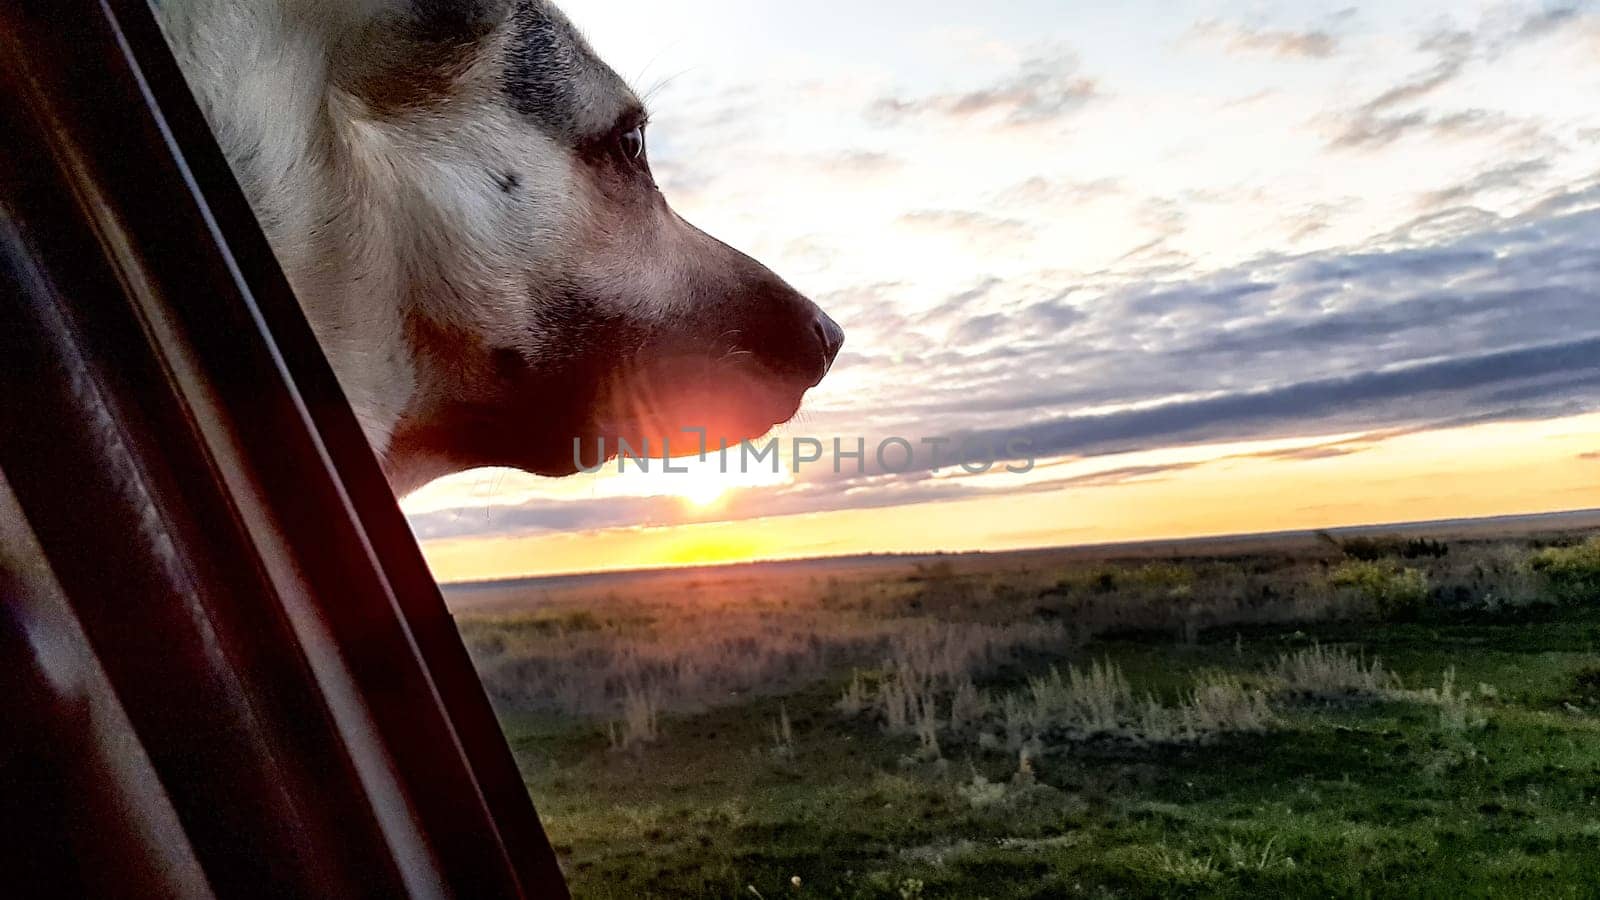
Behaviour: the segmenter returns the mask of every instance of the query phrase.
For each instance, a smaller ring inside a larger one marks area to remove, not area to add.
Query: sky
[[[849,340],[831,375],[778,437],[867,443],[867,464],[793,466],[724,475],[715,459],[684,474],[610,472],[556,481],[488,470],[447,478],[408,499],[405,510],[442,581],[811,555],[1004,549],[1600,507],[1600,3],[1120,3],[778,0],[571,0],[563,6],[604,57],[649,99],[651,160],[666,196],[688,220],[764,261],[844,324]],[[875,460],[873,450],[889,437],[1020,447],[989,472]]]

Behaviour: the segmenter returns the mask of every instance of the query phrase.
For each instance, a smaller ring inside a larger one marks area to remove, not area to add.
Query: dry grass
[[[922,756],[936,758],[941,750],[940,736],[974,744],[979,750],[1020,753],[1026,770],[1030,755],[1047,746],[1101,740],[1163,744],[1207,742],[1225,734],[1263,732],[1275,721],[1264,691],[1248,689],[1238,678],[1218,673],[1204,675],[1173,705],[1164,705],[1151,695],[1138,700],[1120,668],[1108,661],[1096,661],[1083,668],[1051,669],[1047,675],[1031,679],[1024,689],[1003,695],[998,702],[965,677],[948,691],[932,680],[910,680],[908,666],[895,666],[878,688],[875,708],[888,732],[916,735]],[[869,705],[852,702],[836,707],[848,715],[854,715]]]
[[[1399,680],[1376,659],[1368,663],[1363,657],[1341,649],[1315,645],[1281,657],[1272,672],[1286,695],[1303,699],[1334,700],[1383,697],[1400,688]]]
[[[1169,707],[1133,696],[1114,673],[1096,665],[1039,675],[1021,695],[991,695],[977,687],[987,672],[1043,654],[1060,659],[1090,640],[1105,638],[1167,639],[1191,647],[1246,628],[1473,608],[1493,611],[1559,599],[1574,603],[1588,597],[1600,567],[1600,540],[1533,551],[1510,542],[1459,546],[1427,541],[1428,554],[1356,560],[1328,541],[1304,551],[1218,559],[1048,564],[1048,556],[1008,564],[1005,557],[944,558],[922,563],[811,570],[803,567],[651,575],[643,595],[575,590],[543,592],[531,612],[463,614],[460,626],[492,699],[501,710],[566,715],[615,724],[616,743],[631,747],[659,740],[661,717],[785,694],[859,670],[842,691],[837,708],[849,717],[871,713],[892,733],[920,736],[926,753],[952,736],[985,732],[1014,751],[1040,730],[1077,735],[1200,734],[1223,698],[1242,705],[1215,718],[1251,720],[1250,692],[1212,685]],[[1396,687],[1383,667],[1331,649],[1316,648],[1281,659],[1274,673],[1286,695],[1325,699],[1380,695]],[[1389,544],[1358,547],[1368,557]],[[1188,705],[1191,725],[1176,710]]]
[[[1135,708],[1133,693],[1122,671],[1108,661],[1093,663],[1083,671],[1070,667],[1064,677],[1058,668],[1053,668],[1047,676],[1030,680],[1027,691],[1030,701],[1027,721],[1037,732],[1057,728],[1089,736],[1119,732],[1126,724]]]
[[[1257,733],[1266,731],[1275,721],[1265,691],[1248,689],[1238,677],[1222,673],[1210,673],[1200,679],[1178,710],[1183,733],[1197,739],[1210,735],[1228,733]]]
[[[620,721],[609,724],[608,731],[613,749],[625,750],[657,741],[661,735],[659,724],[660,706],[658,695],[652,688],[628,686],[622,700],[622,715]]]
[[[836,707],[841,713],[847,716],[856,716],[866,709],[869,702],[868,690],[860,670],[855,670],[850,681]]]
[[[958,684],[950,706],[949,727],[955,731],[963,731],[979,725],[990,713],[993,707],[992,701],[988,694],[976,687],[969,676]]]
[[[1031,624],[1009,627],[977,625],[927,627],[897,636],[891,643],[891,655],[883,662],[874,705],[886,728],[893,733],[915,733],[922,737],[925,751],[933,748],[939,725],[938,709],[948,696],[952,716],[945,723],[961,729],[989,706],[972,683],[972,677],[1013,658],[1019,650],[1047,648],[1066,650],[1066,632],[1059,625]],[[864,690],[857,672],[840,707],[848,707],[851,692]]]
[[[1120,669],[1108,662],[1100,662],[1082,671],[1070,669],[1065,677],[1056,669],[1047,678],[1034,680],[1028,688],[1032,704],[1025,720],[1039,738],[1081,740],[1104,736],[1151,743],[1204,742],[1225,734],[1265,731],[1274,719],[1264,692],[1247,689],[1237,677],[1216,673],[1204,674],[1173,706],[1164,705],[1151,695],[1138,701]]]
[[[1439,713],[1439,724],[1441,731],[1452,734],[1459,734],[1480,729],[1486,726],[1488,720],[1482,709],[1474,701],[1474,693],[1469,689],[1459,689],[1456,685],[1456,670],[1451,668],[1444,673],[1442,687],[1398,692],[1397,696],[1408,700],[1437,706]],[[1477,696],[1482,700],[1494,700],[1497,696],[1496,690],[1487,685],[1480,685]]]
[[[855,713],[874,703],[893,731],[932,734],[937,695],[952,690],[962,678],[1013,658],[1020,650],[1066,647],[1069,632],[1056,622],[946,624],[924,617],[885,617],[838,611],[802,590],[740,601],[690,592],[649,601],[625,600],[611,595],[541,610],[536,616],[463,618],[461,628],[490,695],[501,709],[616,721],[614,742],[627,748],[659,739],[659,715],[745,702],[752,696],[778,695],[827,678],[840,670],[883,662],[886,672],[876,696],[869,699],[865,683],[859,677],[841,700],[841,709]],[[836,584],[821,599],[839,601]]]
[[[780,717],[771,725],[772,749],[774,755],[781,757],[793,757],[795,750],[795,744],[793,728],[788,712],[786,704],[780,704]]]

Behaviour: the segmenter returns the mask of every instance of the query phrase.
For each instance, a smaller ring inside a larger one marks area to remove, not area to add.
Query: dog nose
[[[819,310],[813,326],[821,347],[823,355],[822,374],[825,376],[836,359],[845,341],[845,334],[841,326],[824,312]]]

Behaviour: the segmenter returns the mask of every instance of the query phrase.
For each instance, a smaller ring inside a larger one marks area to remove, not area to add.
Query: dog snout
[[[837,358],[845,340],[844,330],[831,316],[818,309],[814,327],[820,345],[822,356],[822,375],[826,375]]]
[[[776,301],[766,304],[769,328],[758,330],[754,350],[765,365],[785,380],[807,390],[819,384],[829,372],[844,343],[845,335],[841,326],[812,302],[785,286]]]
[[[719,334],[738,334],[736,349],[766,376],[789,389],[803,391],[819,384],[830,371],[844,344],[845,334],[840,324],[759,261],[709,236],[672,213],[674,224],[681,227],[696,251],[687,258],[699,260],[699,270],[723,297],[718,318],[708,323]]]

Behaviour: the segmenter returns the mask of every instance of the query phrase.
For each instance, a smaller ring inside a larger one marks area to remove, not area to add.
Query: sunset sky
[[[811,468],[722,477],[711,463],[683,476],[633,472],[550,481],[498,470],[456,476],[414,495],[405,506],[438,576],[448,581],[684,563],[888,551],[993,549],[1600,507],[1600,8],[1588,3],[1273,3],[851,2],[572,0],[563,5],[609,61],[650,98],[652,160],[666,195],[686,218],[771,265],[844,324],[850,339],[831,376],[780,436],[878,440],[963,436],[1027,440],[1039,462],[1030,473]]]

